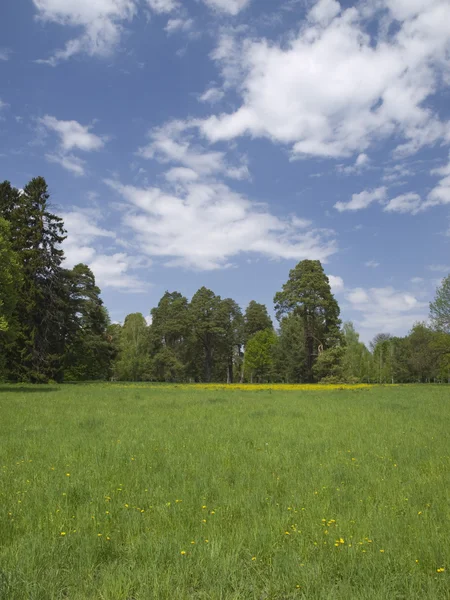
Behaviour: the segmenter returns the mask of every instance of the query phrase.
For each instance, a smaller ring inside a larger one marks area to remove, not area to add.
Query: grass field
[[[450,597],[450,388],[443,386],[378,387],[353,390],[264,390],[192,389],[188,387],[102,384],[37,387],[0,386],[0,599],[5,600],[157,600],[205,599],[244,600],[331,599],[442,600]]]

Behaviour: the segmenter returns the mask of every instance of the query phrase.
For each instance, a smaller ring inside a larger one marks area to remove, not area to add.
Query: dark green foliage
[[[332,294],[328,278],[324,272],[320,261],[304,260],[290,271],[288,280],[283,286],[282,291],[277,293],[274,299],[277,317],[280,321],[286,315],[293,314],[300,317],[303,325],[307,370],[307,381],[314,381],[313,366],[320,352],[339,344],[341,340],[340,326],[341,322],[339,318],[340,310],[337,302]]]
[[[302,317],[293,314],[283,318],[280,324],[278,343],[274,351],[275,357],[275,370],[280,380],[286,383],[300,383],[307,380],[307,358],[305,346],[305,337]]]
[[[10,224],[12,247],[19,259],[23,275],[23,282],[20,295],[15,309],[18,325],[16,338],[13,345],[9,346],[6,352],[9,375],[13,380],[37,382],[44,382],[52,378],[61,378],[62,357],[64,349],[64,276],[62,267],[63,253],[60,246],[65,238],[65,233],[62,220],[48,210],[49,196],[45,180],[39,176],[25,186],[23,193],[13,190],[8,182],[2,183],[0,204],[2,216],[8,220]]]
[[[243,329],[243,340],[244,344],[255,334],[260,331],[273,328],[273,324],[265,305],[252,300],[245,311]]]
[[[66,271],[67,291],[66,340],[64,359],[64,380],[104,380],[110,378],[111,361],[114,355],[114,347],[111,339],[107,334],[109,319],[107,312],[100,297],[100,290],[95,283],[95,278],[91,270],[85,264],[78,264],[70,271]]]

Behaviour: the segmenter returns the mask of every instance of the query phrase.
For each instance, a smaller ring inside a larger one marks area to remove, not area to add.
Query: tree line
[[[450,381],[450,276],[444,280],[430,306],[430,324],[416,323],[406,337],[378,334],[367,349],[351,322],[341,323],[340,310],[320,261],[304,260],[290,271],[288,279],[274,298],[276,328],[265,305],[251,301],[244,312],[233,299],[220,297],[204,286],[189,300],[178,292],[166,292],[151,313],[151,325],[140,312],[128,315],[122,324],[111,324],[93,273],[86,264],[78,264],[72,269],[65,269],[63,245],[66,235],[62,218],[50,211],[49,194],[45,180],[39,177],[31,180],[23,190],[16,189],[7,181],[0,184],[0,380],[31,383],[102,380],[177,382],[364,382],[392,383]]]

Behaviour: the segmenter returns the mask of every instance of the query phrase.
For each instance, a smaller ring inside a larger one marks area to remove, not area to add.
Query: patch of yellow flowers
[[[180,384],[175,387],[186,389],[225,390],[252,391],[301,391],[348,390],[369,389],[375,386],[368,384],[281,384],[277,383],[271,384],[227,384],[213,383],[211,384]]]

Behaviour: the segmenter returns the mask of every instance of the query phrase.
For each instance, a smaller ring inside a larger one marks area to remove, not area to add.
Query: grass
[[[0,387],[0,600],[177,600],[186,599],[261,600],[314,599],[415,600],[450,598],[450,460],[449,455],[450,389],[444,386],[377,387],[352,390],[262,390],[192,389],[184,387],[113,384],[35,387]]]

